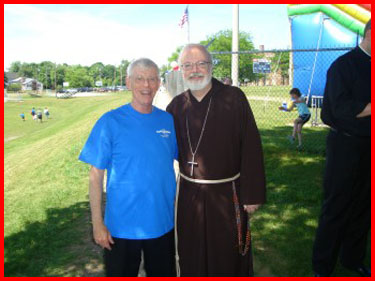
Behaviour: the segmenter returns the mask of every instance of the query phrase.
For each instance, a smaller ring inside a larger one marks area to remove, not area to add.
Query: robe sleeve
[[[248,101],[244,93],[239,89],[239,114],[241,146],[240,191],[240,200],[243,205],[263,204],[266,200],[266,185],[264,163],[261,141],[258,129],[256,125],[254,117]]]

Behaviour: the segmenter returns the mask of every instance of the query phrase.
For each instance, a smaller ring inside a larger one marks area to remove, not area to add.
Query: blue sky
[[[178,25],[186,5],[182,4],[162,4],[82,5],[38,5],[4,4],[4,68],[8,68],[11,62],[18,60],[24,62],[34,62],[38,63],[45,60],[61,63],[89,65],[99,61],[108,64],[119,64],[122,59],[132,60],[138,57],[148,57],[154,60],[160,66],[167,63],[167,59],[177,47],[186,43],[186,27],[181,29]],[[290,35],[286,4],[240,4],[240,18],[239,22],[240,30],[251,33],[255,47],[264,44],[266,49],[281,48],[287,48],[290,44]],[[232,28],[232,4],[193,4],[189,5],[190,37],[190,42],[198,42],[221,30]]]

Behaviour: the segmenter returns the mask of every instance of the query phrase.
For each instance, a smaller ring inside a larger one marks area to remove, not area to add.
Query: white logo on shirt
[[[157,134],[161,134],[159,135],[164,138],[170,137],[168,136],[172,133],[171,132],[165,129],[163,129],[156,131]]]

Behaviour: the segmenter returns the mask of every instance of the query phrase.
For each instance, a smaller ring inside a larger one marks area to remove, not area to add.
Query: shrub
[[[8,91],[11,92],[16,92],[21,91],[22,87],[21,84],[17,83],[12,83],[14,84],[9,84],[7,88]]]

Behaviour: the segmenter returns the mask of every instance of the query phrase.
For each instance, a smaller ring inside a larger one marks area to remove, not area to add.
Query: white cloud
[[[5,34],[4,43],[4,62],[5,68],[9,67],[10,63],[17,60],[25,62],[39,62],[47,60],[59,63],[90,65],[98,61],[108,64],[119,64],[122,58],[130,60],[139,57],[149,57],[160,65],[167,62],[167,58],[183,40],[179,30],[177,26],[163,27],[154,26],[142,27],[132,26],[116,22],[110,19],[94,16],[83,12],[73,11],[51,11],[43,10],[35,6],[21,5],[5,5],[4,30]]]

